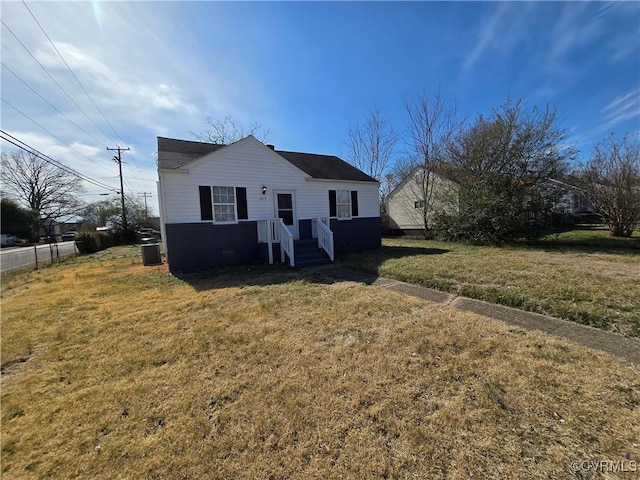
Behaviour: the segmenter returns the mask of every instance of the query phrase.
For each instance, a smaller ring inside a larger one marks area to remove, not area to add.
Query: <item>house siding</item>
[[[391,228],[408,232],[418,230],[424,231],[423,208],[415,208],[415,202],[423,200],[418,176],[422,172],[416,172],[409,178],[394,192],[389,196],[388,205],[388,211]],[[431,210],[428,216],[428,222],[432,219],[434,213],[438,212],[449,211],[456,208],[457,191],[456,184],[438,176],[433,176],[433,202]]]
[[[334,235],[334,248],[336,254],[380,248],[381,244],[381,224],[380,217],[370,217],[366,218],[354,218],[350,220],[343,220],[331,219],[330,223],[330,227]]]
[[[234,225],[214,225],[210,223],[192,223],[166,224],[164,241],[167,247],[169,268],[172,273],[185,272],[191,272],[209,269],[213,267],[232,264],[253,263],[259,259],[256,222],[242,222]]]
[[[320,181],[307,178],[305,174],[291,165],[277,154],[255,140],[241,145],[234,145],[208,155],[204,159],[186,167],[188,175],[179,170],[175,172],[160,172],[166,178],[163,183],[164,209],[164,222],[169,223],[185,223],[200,222],[199,185],[208,185],[246,187],[247,191],[248,220],[259,220],[275,217],[273,194],[274,190],[294,190],[296,194],[296,208],[298,220],[329,216],[328,189],[346,189],[358,191],[360,215],[364,217],[378,215],[378,185],[374,183],[345,182],[339,181]],[[267,186],[267,195],[262,194],[262,185]]]
[[[167,248],[169,268],[172,273],[185,273],[205,270],[225,265],[254,263],[258,261],[265,262],[267,257],[267,245],[258,243],[256,222],[249,221],[231,225],[214,225],[210,223],[192,223],[166,224],[164,241]],[[330,227],[334,235],[335,254],[381,248],[381,224],[379,216],[346,220],[331,219]],[[279,252],[278,245],[274,245],[274,258],[279,262]]]

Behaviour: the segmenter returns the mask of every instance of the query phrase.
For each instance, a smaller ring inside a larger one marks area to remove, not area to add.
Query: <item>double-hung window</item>
[[[329,202],[330,218],[347,219],[358,216],[358,195],[356,190],[329,190]]]
[[[220,186],[212,186],[213,202],[213,219],[215,223],[231,223],[236,221],[236,207],[234,187]]]
[[[337,218],[351,218],[351,194],[349,190],[337,190]]]
[[[214,223],[234,223],[238,220],[248,220],[247,197],[246,188],[242,187],[222,186],[199,186],[201,220],[205,221],[209,221],[213,220]]]

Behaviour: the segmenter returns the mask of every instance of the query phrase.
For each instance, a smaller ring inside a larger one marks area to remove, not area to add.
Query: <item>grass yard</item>
[[[341,478],[590,478],[592,472],[572,470],[572,462],[601,461],[640,462],[640,374],[637,367],[565,342],[514,329],[488,319],[353,282],[328,283],[318,274],[266,267],[236,267],[180,279],[167,276],[166,267],[141,267],[138,248],[117,248],[38,271],[2,277],[2,477],[7,479],[56,478],[134,478],[163,479],[240,478],[322,479]],[[605,478],[633,478],[618,472]]]
[[[384,239],[382,248],[378,251],[355,253],[343,257],[341,265],[473,298],[558,317],[631,336],[640,336],[640,238],[622,239],[607,238],[607,232],[586,230],[549,235],[537,244],[500,247],[473,246],[455,243],[405,239]]]

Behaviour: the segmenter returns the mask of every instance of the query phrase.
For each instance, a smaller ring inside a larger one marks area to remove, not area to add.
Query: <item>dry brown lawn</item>
[[[534,333],[526,333],[476,315],[352,282],[326,283],[319,274],[261,267],[222,269],[180,280],[167,275],[165,267],[141,267],[136,250],[114,249],[90,258],[3,280],[2,307],[2,478],[41,478],[137,478],[160,479],[247,478],[400,478],[634,478],[631,472],[606,473],[572,472],[572,461],[640,461],[640,373],[636,367],[602,354]]]
[[[612,239],[595,237],[604,246],[599,248],[597,242],[592,246],[546,243],[535,246],[515,245],[502,247],[465,245],[460,243],[404,239],[384,239],[382,248],[375,251],[359,252],[345,256],[340,260],[344,266],[481,300],[553,316],[630,336],[640,336],[640,239]],[[629,240],[621,244],[629,248],[612,248],[613,240]]]

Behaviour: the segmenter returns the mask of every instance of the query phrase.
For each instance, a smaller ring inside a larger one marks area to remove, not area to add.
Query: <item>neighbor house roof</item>
[[[373,182],[378,181],[336,156],[275,150],[277,154],[296,167],[315,179],[339,180]],[[224,145],[158,137],[158,167],[162,169],[175,169],[188,164],[207,154],[225,147]]]

